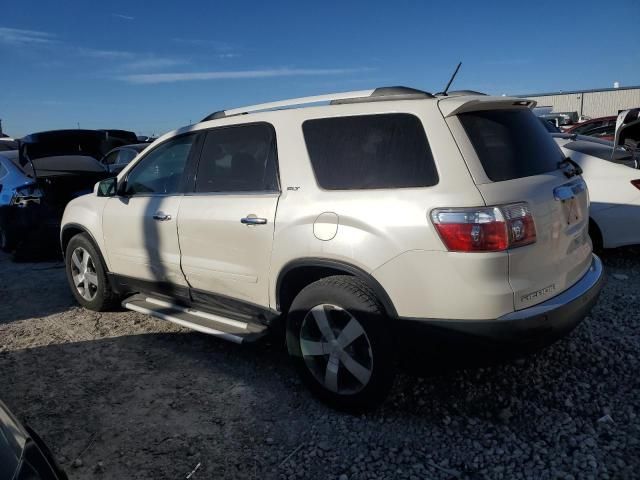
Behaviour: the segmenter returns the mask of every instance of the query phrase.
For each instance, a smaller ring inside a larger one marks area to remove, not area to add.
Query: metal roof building
[[[552,112],[577,112],[579,116],[587,116],[593,118],[616,115],[622,110],[640,107],[640,86],[625,87],[561,92],[542,93],[516,96],[535,100],[538,107],[552,107]]]

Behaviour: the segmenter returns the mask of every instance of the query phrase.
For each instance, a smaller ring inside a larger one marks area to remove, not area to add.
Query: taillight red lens
[[[632,179],[631,184],[638,189],[640,189],[640,179],[636,179],[638,180],[633,180]]]
[[[527,203],[518,203],[497,207],[437,209],[432,211],[431,216],[433,222],[447,249],[451,251],[466,252],[479,252],[500,251],[526,245],[536,241],[535,225]]]

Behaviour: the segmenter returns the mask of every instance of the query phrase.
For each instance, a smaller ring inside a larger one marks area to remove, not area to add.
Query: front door
[[[215,128],[207,132],[197,170],[194,192],[185,195],[180,205],[178,217],[178,229],[182,254],[182,268],[191,287],[194,300],[206,299],[223,300],[228,297],[268,308],[269,270],[279,190],[275,138],[275,131],[271,125],[264,123]]]
[[[183,199],[183,175],[195,136],[190,134],[170,139],[152,150],[128,173],[125,185],[121,194],[108,200],[103,213],[103,225],[104,239],[112,273],[152,283],[169,284],[187,287],[186,281],[180,267],[180,252],[177,227],[177,219],[180,206]]]

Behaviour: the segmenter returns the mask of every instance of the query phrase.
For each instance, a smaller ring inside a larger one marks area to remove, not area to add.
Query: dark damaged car
[[[90,130],[61,130],[32,134],[21,139],[16,157],[11,159],[18,172],[14,171],[15,176],[21,174],[24,179],[17,187],[8,186],[4,196],[9,200],[0,205],[0,230],[5,238],[3,248],[15,251],[18,256],[53,252],[56,247],[61,218],[66,204],[72,199],[91,192],[95,183],[112,175],[99,160],[111,149],[126,144],[127,140],[110,134],[104,131]]]
[[[67,480],[67,476],[58,465],[50,451],[37,434],[27,426],[23,425],[0,400],[0,480]]]

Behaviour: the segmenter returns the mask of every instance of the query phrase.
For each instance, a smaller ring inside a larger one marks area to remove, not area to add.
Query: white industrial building
[[[577,112],[578,116],[593,118],[616,115],[622,110],[640,107],[640,86],[625,87],[561,92],[542,93],[516,96],[535,100],[538,107],[550,107],[552,112]]]

